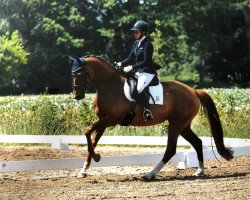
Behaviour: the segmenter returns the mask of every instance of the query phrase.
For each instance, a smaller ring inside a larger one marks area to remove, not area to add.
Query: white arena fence
[[[0,162],[0,172],[16,172],[37,170],[58,169],[73,169],[82,167],[85,158],[65,158],[63,159],[31,160],[19,161],[12,161]],[[69,144],[86,144],[86,140],[85,136],[73,136],[59,135],[55,136],[43,135],[0,135],[0,143],[22,143],[45,144],[51,144],[52,148],[64,150],[69,150]],[[161,160],[164,152],[161,154],[135,155],[102,157],[99,163],[93,162],[92,167],[124,166],[129,165],[156,164]],[[100,140],[98,144],[113,145],[148,145],[152,146],[156,145],[159,146],[161,145],[166,146],[167,142],[167,136],[103,136]],[[198,166],[196,153],[192,147],[189,151],[183,152],[179,152],[169,161],[178,163],[178,169],[185,169]],[[226,146],[233,147],[234,152],[234,156],[250,155],[250,139],[223,138]],[[213,151],[208,147],[211,145],[211,137],[200,137],[203,143],[204,160],[212,159],[221,157],[214,146]],[[181,137],[179,137],[177,145],[180,146],[191,146],[188,142]],[[213,140],[212,141],[212,145],[215,146]]]

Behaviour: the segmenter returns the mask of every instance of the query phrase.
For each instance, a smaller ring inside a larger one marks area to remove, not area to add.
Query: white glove
[[[130,65],[126,67],[124,67],[123,71],[126,72],[126,73],[131,71],[132,69],[133,71],[133,67]]]
[[[120,62],[116,63],[117,66],[121,67],[122,63]]]

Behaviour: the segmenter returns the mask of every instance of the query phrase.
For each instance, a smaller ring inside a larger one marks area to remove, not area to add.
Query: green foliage
[[[23,47],[21,38],[19,38],[18,33],[18,31],[16,31],[12,33],[10,39],[9,36],[11,34],[7,33],[0,37],[0,45],[1,43],[0,50],[0,56],[1,54],[0,60],[2,65],[7,67],[9,69],[6,71],[10,71],[9,67],[10,68],[13,68],[13,65],[26,64],[28,60],[27,57],[30,54],[26,52],[25,53],[24,47]]]
[[[115,34],[113,29],[109,29],[109,30],[101,28],[101,29],[96,30],[102,34],[100,35],[108,38],[111,39],[113,38]]]
[[[51,135],[55,134],[82,135],[86,127],[96,121],[97,119],[93,111],[91,102],[92,102],[93,97],[89,96],[84,101],[78,101],[74,100],[68,95],[54,95],[52,96],[44,95],[38,96],[4,97],[0,97],[0,134],[47,134]],[[220,116],[225,135],[227,137],[250,138],[250,129],[249,125],[250,115],[250,89],[237,89],[211,89],[207,90],[214,100]],[[165,136],[168,128],[168,122],[163,123],[155,126],[147,127],[122,127],[120,126],[110,127],[105,131],[105,135],[131,135],[154,136]],[[211,134],[209,124],[203,112],[200,112],[193,121],[192,125],[194,132],[201,136],[210,136]]]
[[[1,6],[3,11],[0,15],[0,22],[4,22],[9,26],[0,27],[0,32],[5,31],[7,27],[11,30],[15,27],[21,34],[24,40],[26,46],[32,54],[30,56],[29,62],[22,69],[19,75],[20,87],[9,90],[7,86],[2,92],[4,94],[13,93],[17,93],[19,94],[27,91],[30,93],[43,93],[46,87],[65,90],[70,88],[70,75],[69,70],[66,66],[68,65],[67,55],[80,56],[80,52],[84,45],[85,24],[85,15],[82,14],[87,12],[88,8],[80,0],[73,3],[69,0],[54,1],[44,0],[34,0],[20,1],[12,0],[10,1],[3,1]],[[20,6],[18,9],[15,5],[15,3]],[[20,65],[24,65],[20,61]]]
[[[35,34],[39,34],[41,38],[45,39],[46,40],[53,40],[56,46],[57,45],[61,45],[66,48],[70,48],[70,46],[74,46],[77,48],[81,48],[83,45],[84,40],[82,39],[75,39],[67,32],[63,26],[55,21],[55,20],[45,17],[44,19],[37,24],[34,28],[32,33],[35,35]]]
[[[8,33],[5,34],[0,37],[0,82],[0,88],[7,84],[12,84],[15,86],[18,84],[16,79],[18,75],[21,70],[21,65],[27,63],[29,53],[25,51],[23,46],[22,43],[22,39],[18,37],[19,32],[18,31],[14,31],[11,35]]]
[[[13,87],[12,78],[8,78],[7,85],[2,86],[1,94],[42,93],[46,87],[59,89],[62,94],[70,91],[70,76],[67,59],[67,55],[78,56],[93,54],[102,56],[111,62],[123,60],[130,52],[134,40],[133,33],[129,30],[137,20],[146,20],[150,26],[150,31],[155,49],[153,59],[163,67],[160,71],[161,78],[166,79],[171,76],[176,79],[192,80],[194,76],[198,75],[195,84],[199,87],[218,86],[249,86],[250,44],[249,31],[250,13],[249,2],[245,0],[215,0],[205,1],[191,0],[187,1],[139,0],[106,0],[102,1],[98,0],[53,0],[0,0],[0,34],[11,33],[18,30],[26,49],[31,53],[27,63],[19,62],[19,75],[15,77],[15,82],[18,82],[18,87]],[[8,73],[15,73],[12,67]],[[7,59],[12,59],[12,55],[8,55]]]
[[[68,19],[70,23],[70,27],[75,27],[79,24],[84,22],[85,18],[84,16],[81,16],[81,14],[77,8],[75,7],[71,7],[70,10],[70,14],[68,18]]]
[[[97,120],[92,110],[92,106],[90,104],[90,99],[86,101],[75,101],[68,95],[52,96],[42,95],[40,96],[32,96],[10,97],[0,98],[0,132],[8,134],[46,134],[50,135],[59,134],[83,134],[83,128]]]
[[[104,0],[104,5],[103,3],[104,8],[111,8],[115,6],[116,0]]]
[[[233,89],[216,89],[208,89],[207,91],[215,102],[217,109],[219,113],[224,132],[225,137],[231,137],[250,138],[250,128],[248,123],[250,115],[250,89],[241,89],[237,88]],[[194,131],[200,134],[207,133],[209,136],[210,130],[209,125],[207,120],[204,115],[205,114],[200,113],[193,122],[193,127]]]
[[[162,65],[164,65],[164,56],[165,56],[163,52],[164,42],[162,38],[162,33],[160,29],[159,29],[161,25],[161,22],[158,20],[155,21],[156,28],[155,30],[151,35],[153,39],[154,51],[154,61],[159,64]]]

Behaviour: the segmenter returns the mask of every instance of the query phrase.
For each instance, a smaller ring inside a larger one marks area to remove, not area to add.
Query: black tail
[[[196,90],[196,93],[200,100],[201,104],[206,112],[205,112],[208,117],[210,124],[211,131],[216,145],[217,150],[220,155],[227,160],[231,160],[233,157],[233,150],[229,147],[225,147],[223,139],[223,131],[219,116],[218,112],[212,99],[209,95],[209,94],[202,90]]]

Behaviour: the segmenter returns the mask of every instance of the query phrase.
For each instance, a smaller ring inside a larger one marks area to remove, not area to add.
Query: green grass
[[[25,134],[34,135],[38,134],[43,135],[59,135],[63,134],[70,135],[84,135],[84,128],[85,128],[97,119],[92,109],[92,104],[93,94],[92,94],[82,101],[75,101],[68,95],[48,95],[26,96],[16,96],[0,97],[0,134]],[[207,89],[207,91],[212,97],[216,104],[221,120],[224,131],[225,137],[244,138],[250,138],[250,127],[248,124],[250,120],[250,89],[236,89]],[[163,136],[167,135],[168,122],[159,125],[148,127],[123,127],[119,126],[111,127],[106,130],[105,135],[125,135],[148,136]],[[204,114],[200,113],[193,119],[192,127],[194,132],[201,136],[211,136],[209,124]]]

